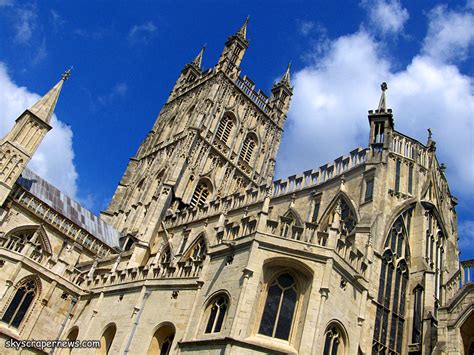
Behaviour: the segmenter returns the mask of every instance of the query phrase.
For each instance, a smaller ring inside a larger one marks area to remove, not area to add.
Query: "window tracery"
[[[216,333],[220,332],[224,323],[225,318],[228,307],[228,300],[225,295],[221,295],[216,297],[211,303],[210,308],[209,317],[205,331],[205,333]]]
[[[274,279],[267,291],[267,295],[258,333],[264,335],[285,340],[289,340],[290,334],[295,313],[299,294],[295,280],[290,273],[283,273]]]
[[[25,280],[17,285],[15,293],[2,317],[2,322],[6,323],[10,326],[17,328],[19,327],[25,316],[31,307],[32,304],[38,294],[38,288],[36,280],[31,278]]]
[[[344,199],[341,195],[338,199],[333,210],[329,214],[327,218],[325,231],[327,231],[328,227],[334,228],[338,231],[338,235],[343,236],[349,236],[354,231],[356,224],[356,217],[352,209],[349,205],[345,198]]]
[[[376,305],[376,315],[373,340],[373,354],[401,354],[402,352],[405,319],[406,293],[409,276],[408,264],[409,256],[408,242],[410,227],[410,223],[412,211],[409,210],[397,218],[390,231],[385,243],[385,251],[382,257],[380,274],[379,287]]]
[[[23,229],[15,230],[5,236],[0,242],[2,246],[10,250],[20,253],[25,252],[29,252],[29,257],[38,262],[42,260],[45,250],[41,236],[37,226],[36,229]],[[27,251],[26,245],[30,245],[32,247]]]
[[[342,333],[339,328],[335,325],[331,325],[327,330],[325,334],[325,339],[324,346],[323,355],[337,355],[344,354],[344,339]]]

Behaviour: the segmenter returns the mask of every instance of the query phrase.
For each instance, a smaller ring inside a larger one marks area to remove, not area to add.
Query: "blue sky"
[[[246,16],[250,15],[248,34],[250,46],[245,55],[241,70],[268,94],[274,80],[282,74],[288,62],[292,61],[292,76],[295,92],[277,164],[277,176],[282,177],[320,166],[358,146],[366,146],[368,133],[367,110],[377,106],[380,81],[388,81],[387,102],[394,110],[396,129],[422,141],[426,141],[426,128],[431,127],[438,145],[438,156],[448,167],[447,172],[452,192],[460,201],[458,208],[462,258],[474,257],[474,154],[473,131],[474,107],[474,1],[423,1],[367,0],[349,2],[317,1],[159,1],[103,1],[85,2],[0,0],[0,115],[0,134],[4,134],[22,111],[55,83],[66,68],[74,66],[73,75],[64,87],[53,123],[54,128],[45,140],[30,166],[45,177],[96,212],[105,207],[111,197],[127,163],[152,125],[182,67],[195,56],[203,44],[207,43],[203,66],[208,67],[215,65],[227,37],[239,28]]]

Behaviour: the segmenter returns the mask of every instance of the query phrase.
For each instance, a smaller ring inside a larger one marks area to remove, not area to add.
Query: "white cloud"
[[[423,47],[423,52],[431,57],[441,61],[461,61],[466,59],[470,50],[474,44],[474,8],[469,6],[462,12],[449,11],[445,6],[438,6],[429,13],[430,20],[427,37],[425,39]]]
[[[72,143],[73,134],[71,128],[60,121],[54,115],[52,119],[51,126],[54,128],[48,133],[30,162],[29,167],[45,179],[70,196],[76,199],[77,187],[77,173],[73,162],[74,154]],[[8,74],[6,67],[3,63],[0,63],[0,136],[4,136],[12,127],[16,118],[27,108],[36,102],[41,96],[31,92],[26,87],[21,87],[14,83]]]
[[[460,222],[458,227],[459,243],[461,250],[470,250],[474,249],[474,221],[470,220],[466,220],[461,222]]]
[[[142,42],[146,43],[147,42],[156,34],[157,28],[152,21],[139,25],[134,25],[131,29],[128,36],[130,41],[133,42]]]
[[[304,20],[299,22],[299,30],[301,34],[305,36],[309,34],[313,29],[315,27],[315,23],[311,21]]]
[[[362,2],[362,6],[366,8],[368,11],[369,20],[372,26],[373,26],[384,34],[396,34],[403,31],[405,22],[409,19],[409,14],[407,10],[403,8],[399,0],[367,0]]]
[[[318,62],[314,62],[293,75],[294,95],[278,161],[278,175],[282,177],[317,167],[342,155],[359,146],[366,147],[368,143],[368,133],[367,110],[376,108],[379,100],[381,81],[387,81],[389,85],[387,96],[388,107],[393,108],[396,129],[426,143],[426,128],[431,127],[438,145],[437,155],[440,161],[448,165],[447,173],[452,191],[466,198],[472,198],[471,192],[474,179],[473,123],[474,111],[473,78],[461,73],[457,66],[441,63],[424,54],[416,55],[406,67],[397,71],[393,70],[390,60],[385,58],[378,42],[363,29],[354,34],[337,38]]]
[[[15,40],[20,43],[24,44],[29,42],[32,37],[35,30],[37,26],[37,15],[35,9],[32,7],[27,7],[23,8],[18,8],[15,15],[15,29],[16,31],[15,36]]]

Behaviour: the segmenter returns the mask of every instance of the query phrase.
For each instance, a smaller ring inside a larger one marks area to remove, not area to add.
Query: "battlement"
[[[264,94],[262,90],[256,91],[254,82],[246,76],[242,77],[244,78],[238,77],[236,78],[235,83],[252,101],[266,113],[269,111],[267,107],[269,102],[268,96]]]

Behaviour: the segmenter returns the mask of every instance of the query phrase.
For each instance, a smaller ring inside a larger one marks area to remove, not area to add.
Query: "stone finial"
[[[200,51],[193,61],[192,60],[192,65],[193,65],[199,69],[201,69],[203,56],[204,52],[206,48],[207,44],[204,44]]]
[[[386,82],[382,82],[381,87],[382,92],[381,95],[379,102],[378,108],[378,112],[385,112],[386,110],[386,101],[385,92],[388,88],[387,84]]]
[[[249,16],[248,14],[244,23],[237,33],[235,34],[242,37],[243,37],[244,40],[246,40],[246,35],[247,27],[249,20]]]

